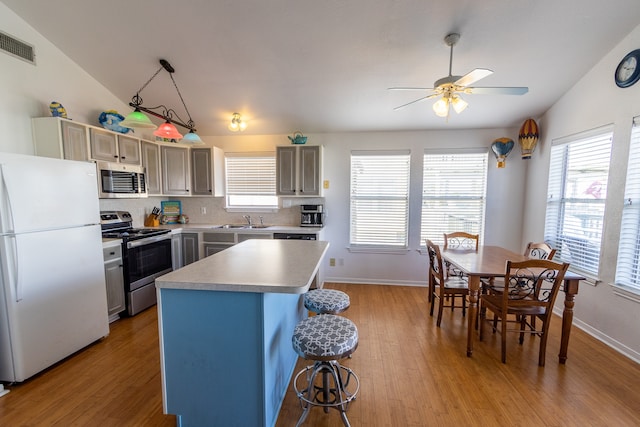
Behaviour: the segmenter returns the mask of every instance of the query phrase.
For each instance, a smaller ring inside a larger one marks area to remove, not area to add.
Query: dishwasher
[[[273,238],[276,239],[280,239],[301,240],[317,240],[317,237],[315,233],[274,233]]]

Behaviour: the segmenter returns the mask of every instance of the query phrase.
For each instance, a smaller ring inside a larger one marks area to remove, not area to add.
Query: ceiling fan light
[[[120,126],[132,128],[157,129],[157,126],[153,123],[152,123],[148,116],[136,109],[128,115],[124,120],[120,122]]]
[[[449,99],[444,97],[436,101],[433,105],[433,109],[436,115],[440,117],[446,117],[448,116],[449,104]]]
[[[204,143],[198,135],[192,130],[184,136],[181,141],[182,143],[186,143],[195,145],[199,145],[204,144]]]
[[[468,104],[465,100],[458,96],[454,96],[456,97],[453,97],[451,103],[454,109],[458,114],[465,110],[467,108]]]
[[[176,127],[171,123],[167,121],[158,127],[158,129],[152,133],[156,136],[167,139],[172,139],[179,140],[183,138],[183,135],[179,133]]]

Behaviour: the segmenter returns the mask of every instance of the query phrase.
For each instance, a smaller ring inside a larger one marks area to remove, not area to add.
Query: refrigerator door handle
[[[4,200],[5,213],[8,217],[7,220],[7,224],[0,224],[2,227],[0,233],[8,237],[8,241],[7,244],[12,248],[7,248],[11,254],[11,259],[7,258],[8,263],[13,265],[13,271],[9,271],[9,277],[14,278],[15,288],[15,296],[16,302],[22,301],[22,288],[20,285],[20,277],[19,273],[17,240],[16,236],[11,233],[6,233],[9,228],[9,224],[14,224],[13,217],[13,211],[11,207],[11,200],[9,190],[4,175],[3,165],[0,163],[0,180],[2,184],[2,190],[0,194]]]
[[[5,174],[3,164],[0,164],[0,180],[2,185],[2,189],[0,189],[0,197],[2,198],[4,203],[0,204],[0,209],[4,209],[0,214],[0,233],[10,233],[13,228],[14,221],[13,214],[13,210],[11,205],[11,201],[9,189],[5,178]],[[7,216],[6,223],[3,224],[2,217],[6,215]],[[4,213],[5,215],[1,215]]]

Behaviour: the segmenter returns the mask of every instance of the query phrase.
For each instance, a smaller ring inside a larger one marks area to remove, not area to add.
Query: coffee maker
[[[305,227],[323,227],[323,205],[301,205],[301,221],[300,226]]]

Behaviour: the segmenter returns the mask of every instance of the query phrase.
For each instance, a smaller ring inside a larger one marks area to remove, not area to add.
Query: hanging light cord
[[[161,66],[142,86],[135,94],[130,105],[135,108],[141,109],[146,112],[186,128],[193,132],[196,131],[194,122],[191,117],[185,102],[173,77],[174,69],[166,60],[162,59],[160,61]],[[185,110],[189,118],[188,122],[186,124],[182,123],[182,120],[175,110],[167,108],[165,105],[161,105],[153,107],[143,107],[142,104],[143,100],[140,94],[147,86],[164,68],[168,72]],[[163,114],[161,115],[152,111],[159,108],[163,108]],[[179,119],[177,120],[173,119],[174,114]]]

